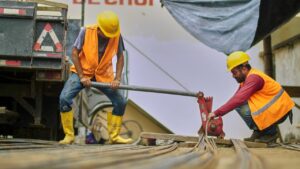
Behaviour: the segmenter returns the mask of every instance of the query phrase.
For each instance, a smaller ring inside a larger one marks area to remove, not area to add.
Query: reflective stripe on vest
[[[258,115],[265,111],[279,99],[284,92],[284,89],[282,89],[278,92],[279,93],[275,95],[274,98],[263,107],[257,111],[252,113],[254,115]]]

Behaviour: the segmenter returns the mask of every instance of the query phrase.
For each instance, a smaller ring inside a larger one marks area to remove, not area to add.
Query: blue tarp
[[[300,8],[300,0],[161,0],[162,3],[176,20],[180,24],[197,39],[208,46],[221,52],[228,54],[234,51],[239,50],[245,51],[268,35],[299,12]]]

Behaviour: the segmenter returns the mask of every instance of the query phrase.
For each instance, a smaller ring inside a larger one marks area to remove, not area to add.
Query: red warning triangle
[[[55,52],[60,52],[64,51],[62,49],[62,45],[58,39],[50,23],[47,23],[44,28],[36,42],[34,46],[34,50],[37,51],[42,51],[43,45],[42,47],[42,42],[43,42],[47,34],[49,34],[51,38],[54,43],[56,48]]]

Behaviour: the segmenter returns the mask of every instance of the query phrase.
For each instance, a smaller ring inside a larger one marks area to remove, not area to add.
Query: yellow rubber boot
[[[126,139],[121,137],[122,136],[119,136],[121,130],[122,122],[122,116],[120,116],[112,115],[111,124],[111,132],[109,133],[109,137],[110,139],[109,140],[110,144],[129,144],[133,142],[134,141],[130,138]]]
[[[62,124],[65,135],[64,139],[60,141],[59,140],[59,144],[69,144],[73,143],[75,138],[74,136],[73,119],[73,111],[71,110],[72,111],[60,113],[61,117]]]
[[[111,124],[112,116],[112,112],[107,112],[107,129],[108,135],[111,131]]]

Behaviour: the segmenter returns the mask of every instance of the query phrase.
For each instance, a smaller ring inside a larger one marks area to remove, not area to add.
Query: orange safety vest
[[[258,70],[252,68],[247,76],[252,75],[250,74],[255,74],[261,77],[264,81],[264,85],[262,89],[256,92],[252,95],[248,101],[248,104],[250,108],[251,115],[259,130],[265,129],[273,124],[279,120],[284,116],[292,109],[295,104],[290,97],[284,90],[279,83],[274,80],[262,72]],[[241,82],[241,87],[243,84]]]
[[[98,27],[97,25],[92,25],[86,27],[84,42],[81,52],[79,54],[79,61],[81,64],[84,76],[91,78],[95,76],[97,81],[100,82],[110,82],[114,80],[114,76],[112,63],[112,59],[116,54],[118,49],[119,41],[119,37],[120,35],[114,38],[110,38],[108,44],[102,57],[99,63],[98,58],[99,60],[98,53],[98,35],[97,31]],[[77,72],[74,65],[69,69],[73,72],[77,73]]]

